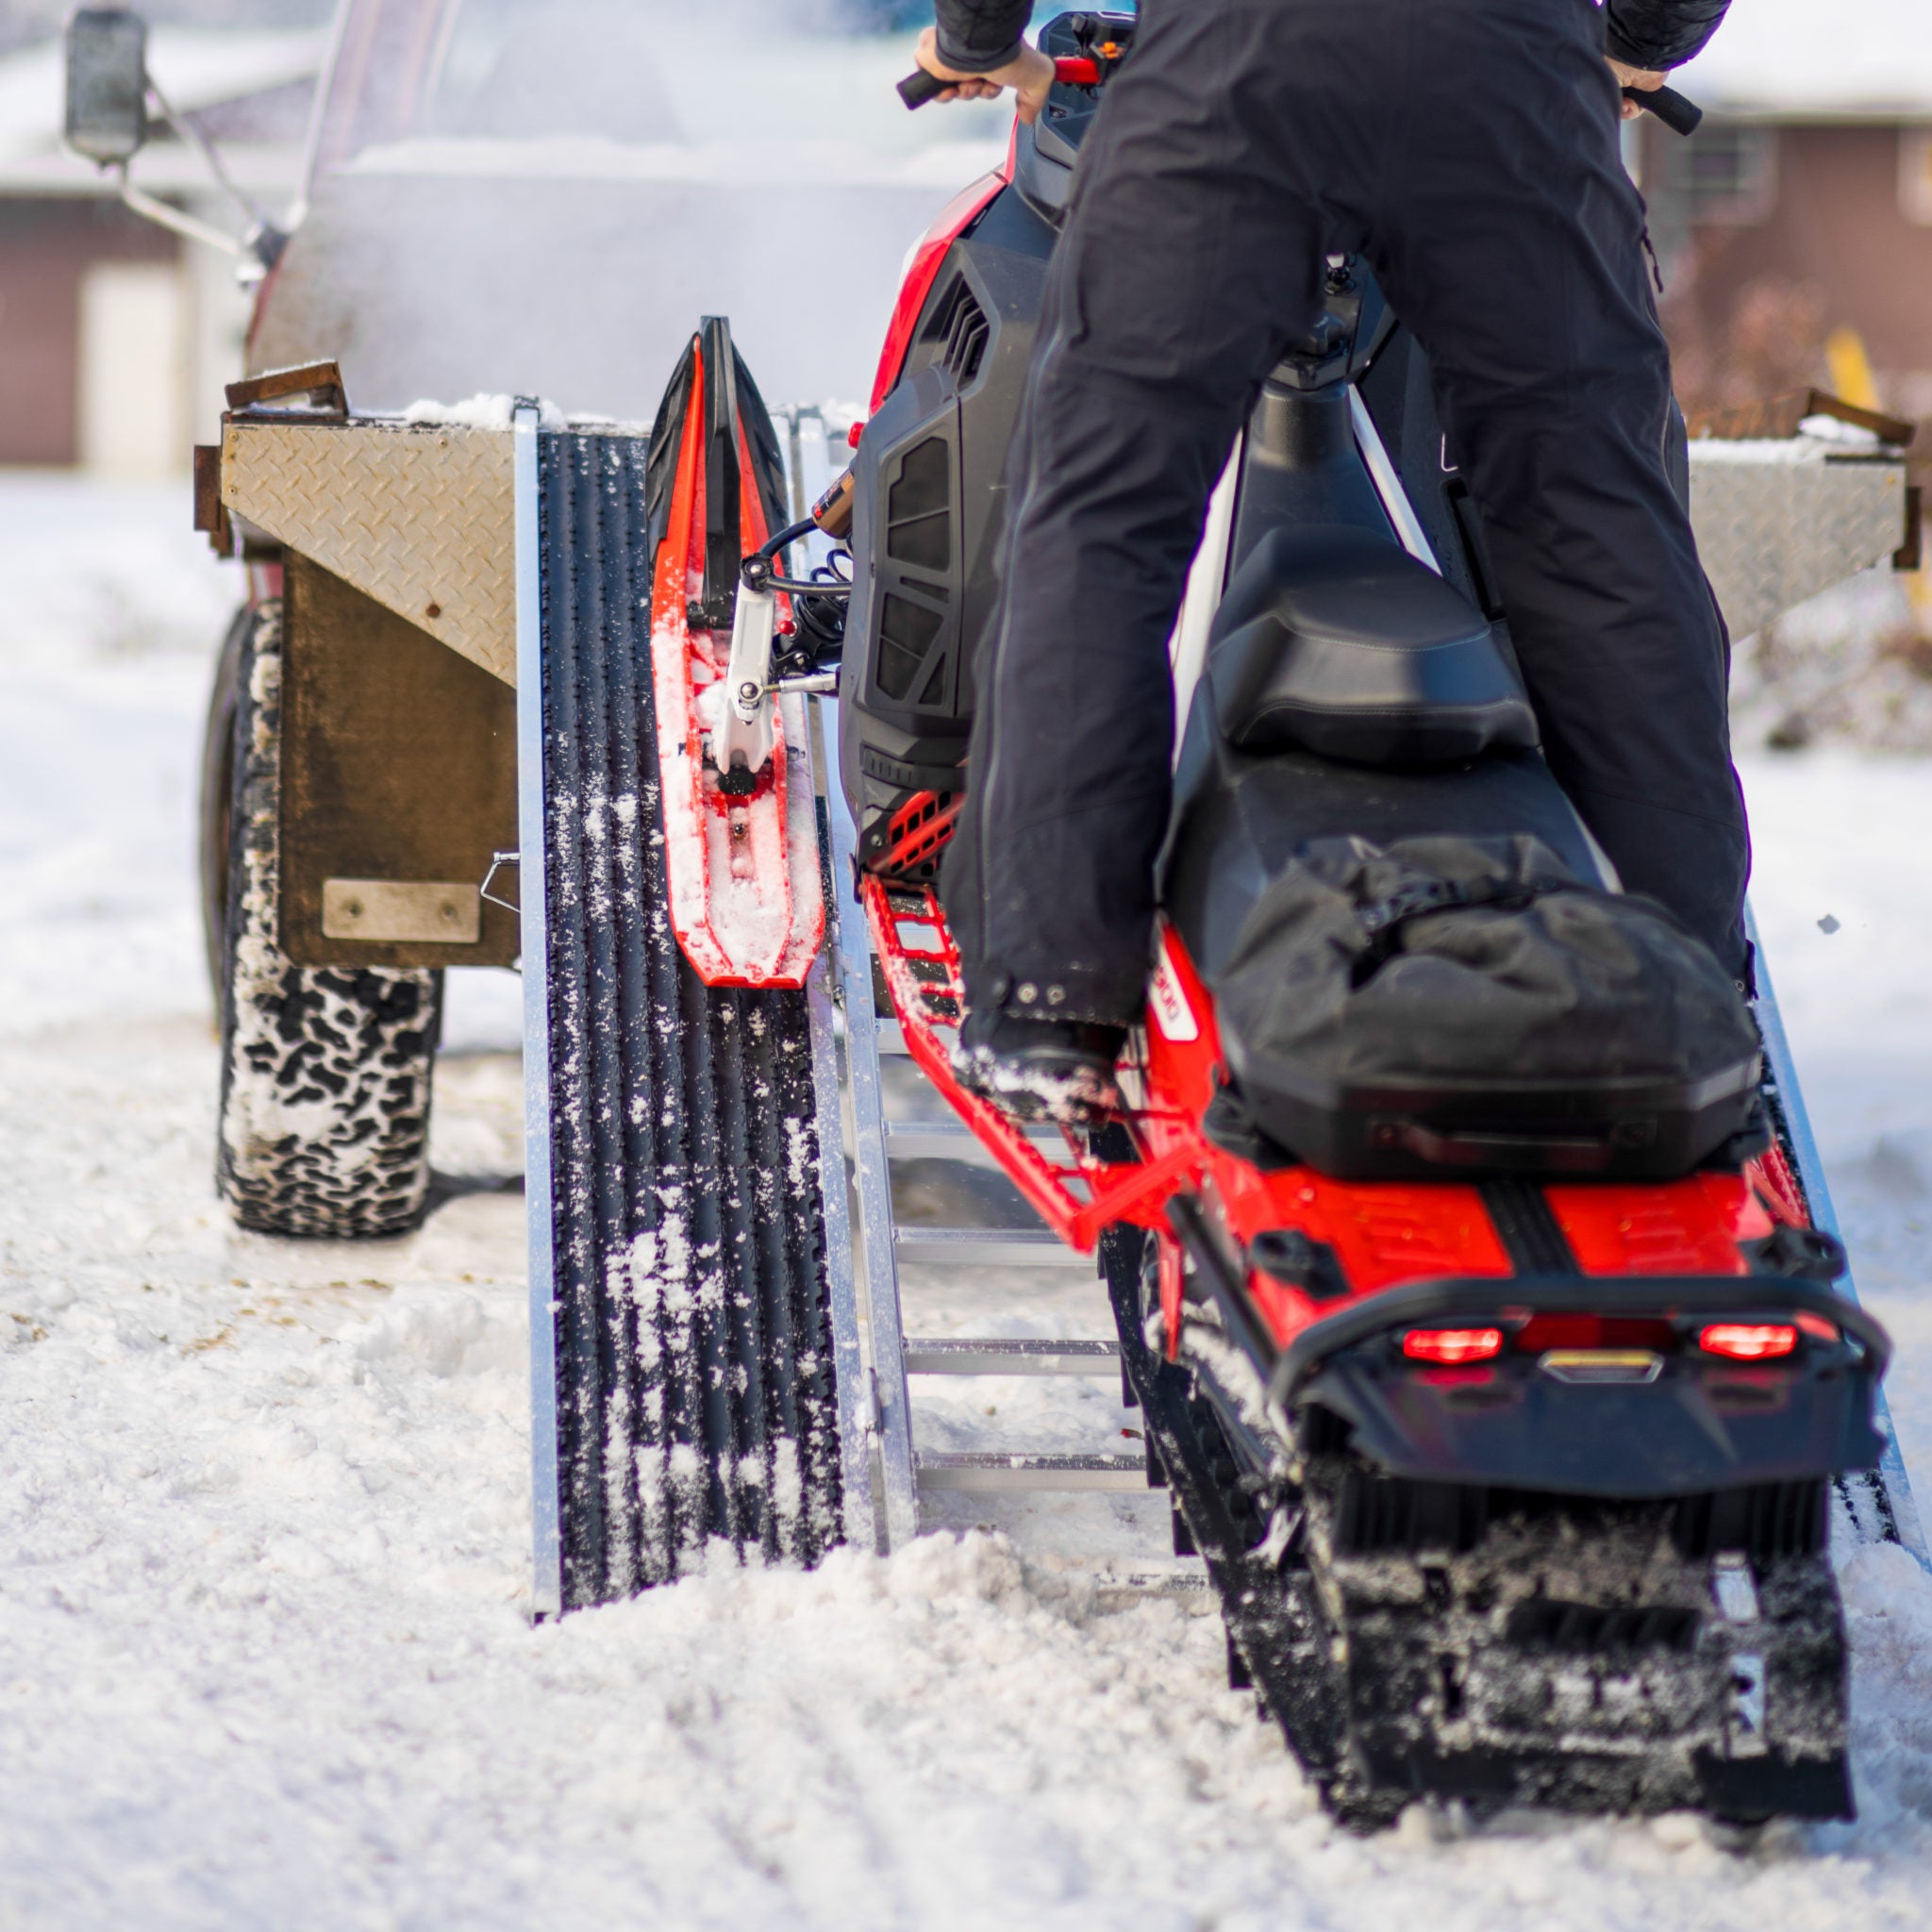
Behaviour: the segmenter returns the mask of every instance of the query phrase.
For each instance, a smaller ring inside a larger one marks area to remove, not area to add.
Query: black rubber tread
[[[242,661],[256,625],[256,609],[244,603],[231,619],[218,655],[205,724],[201,758],[197,853],[204,945],[211,993],[218,1006],[225,996],[225,968],[234,796],[235,718]]]
[[[278,858],[281,606],[274,600],[258,608],[236,670],[234,787],[222,1005],[222,1082],[215,1179],[242,1227],[272,1235],[336,1239],[394,1236],[420,1224],[429,1201],[428,1135],[434,1058],[441,1024],[441,974],[426,971],[298,967],[290,961],[278,943]]]
[[[1152,1245],[1141,1230],[1115,1225],[1101,1240],[1101,1260],[1116,1319],[1124,1367],[1141,1405],[1146,1441],[1161,1462],[1175,1510],[1208,1569],[1233,1644],[1246,1663],[1248,1676],[1306,1771],[1328,1792],[1342,1774],[1343,1717],[1338,1682],[1328,1661],[1330,1635],[1306,1562],[1293,1554],[1270,1561],[1257,1548],[1261,1529],[1250,1500],[1229,1481],[1234,1467],[1212,1413],[1192,1391],[1190,1369],[1157,1357],[1145,1339],[1143,1274]]]
[[[1488,1495],[1494,1520],[1475,1521],[1476,1493],[1430,1485],[1436,1521],[1393,1535],[1363,1536],[1363,1489],[1378,1481],[1339,1445],[1308,1457],[1291,1481],[1281,1458],[1257,1476],[1244,1441],[1253,1431],[1208,1366],[1230,1350],[1215,1324],[1208,1355],[1169,1365],[1148,1344],[1149,1242],[1137,1229],[1112,1228],[1101,1247],[1126,1371],[1143,1406],[1145,1433],[1219,1598],[1232,1648],[1231,1681],[1249,1679],[1333,1814],[1355,1829],[1381,1828],[1418,1795],[1456,1796],[1485,1811],[1512,1802],[1589,1813],[1701,1808],[1720,1817],[1851,1816],[1846,1760],[1846,1654],[1836,1581],[1823,1551],[1766,1553],[1751,1564],[1763,1616],[1741,1637],[1711,1616],[1707,1557],[1673,1568],[1665,1559],[1674,1506]],[[1733,1651],[1755,1650],[1767,1681],[1770,1751],[1728,1759],[1719,1751]],[[1604,1713],[1563,1711],[1556,1694],[1584,1673],[1637,1686],[1635,1727],[1613,1698]],[[1497,1607],[1534,1591],[1498,1624]],[[1574,1602],[1561,1583],[1582,1581]]]
[[[707,988],[682,956],[668,917],[649,638],[652,547],[646,520],[644,447],[636,438],[558,433],[541,438],[544,625],[544,736],[559,1487],[565,1607],[615,1599],[679,1574],[718,1537],[743,1552],[812,1562],[841,1535],[839,1441],[824,1267],[808,1018],[802,991]]]

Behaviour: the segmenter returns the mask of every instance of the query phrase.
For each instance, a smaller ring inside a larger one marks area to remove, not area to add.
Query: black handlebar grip
[[[1644,90],[1629,87],[1623,89],[1624,96],[1649,111],[1678,135],[1688,137],[1697,129],[1703,118],[1704,110],[1682,93],[1666,85],[1654,90]]]
[[[940,78],[921,67],[897,83],[896,91],[908,109],[917,109],[935,98],[954,83]]]

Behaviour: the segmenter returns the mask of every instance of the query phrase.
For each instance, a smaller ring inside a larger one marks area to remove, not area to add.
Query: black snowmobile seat
[[[1374,532],[1338,525],[1276,529],[1257,545],[1226,591],[1210,636],[1205,674],[1220,732],[1233,748],[1252,755],[1302,750],[1324,758],[1383,768],[1451,764],[1537,745],[1537,724],[1528,699],[1480,613],[1442,577]]]
[[[1756,1136],[1757,1041],[1719,962],[1656,906],[1617,896],[1572,805],[1540,756],[1534,716],[1510,662],[1472,604],[1383,536],[1341,525],[1271,532],[1238,572],[1218,615],[1176,765],[1174,817],[1158,870],[1159,897],[1216,998],[1233,1140],[1355,1181],[1513,1172],[1669,1178]]]

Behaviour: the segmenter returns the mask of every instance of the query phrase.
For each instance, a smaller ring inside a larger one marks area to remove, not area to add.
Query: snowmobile
[[[863,896],[885,986],[911,1055],[1050,1227],[1103,1259],[1128,1378],[1178,1507],[1176,1537],[1203,1556],[1228,1624],[1232,1674],[1251,1683],[1338,1815],[1374,1824],[1418,1796],[1634,1813],[1690,1807],[1730,1820],[1850,1816],[1843,1621],[1826,1547],[1830,1487],[1880,1457],[1874,1405],[1890,1349],[1881,1326],[1833,1290],[1844,1255],[1807,1211],[1777,1092],[1742,1005],[1709,956],[1679,932],[1629,999],[1567,982],[1568,1025],[1494,1030],[1441,988],[1503,924],[1599,920],[1641,953],[1670,922],[1627,897],[1541,755],[1474,508],[1435,416],[1426,359],[1358,258],[1329,258],[1324,314],[1271,374],[1214,495],[1172,645],[1180,741],[1148,1006],[1118,1068],[1128,1108],[1054,1153],[955,1074],[962,990],[939,871],[967,786],[974,656],[987,630],[1007,504],[1001,474],[1077,150],[1134,31],[1129,15],[1063,14],[1041,32],[1059,78],[1037,124],[1017,125],[1005,166],[954,200],[909,259],[852,469],[818,514],[851,548],[841,677],[841,776],[858,826]]]

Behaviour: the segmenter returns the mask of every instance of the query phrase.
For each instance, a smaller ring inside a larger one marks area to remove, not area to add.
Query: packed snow
[[[1328,1932],[1424,1922],[1443,1932],[1747,1932],[1921,1926],[1932,1890],[1932,1587],[1900,1552],[1861,1553],[1844,1574],[1855,1651],[1857,1825],[1777,1830],[1740,1857],[1686,1817],[1644,1824],[1517,1818],[1474,1831],[1416,1809],[1394,1833],[1364,1841],[1328,1824],[1251,1695],[1226,1690],[1219,1621],[1180,1599],[1102,1596],[1058,1550],[1119,1554],[1165,1541],[1158,1497],[972,1507],[892,1559],[841,1551],[814,1574],[717,1567],[638,1602],[535,1626],[527,1619],[526,1398],[517,986],[509,974],[454,974],[434,1149],[445,1203],[413,1239],[370,1245],[285,1244],[236,1234],[211,1194],[216,1067],[191,877],[196,747],[208,667],[236,589],[190,535],[187,495],[0,476],[0,655],[9,696],[0,722],[0,1391],[9,1452],[0,1472],[0,1924],[221,1927],[1132,1928],[1137,1932]],[[1905,1453],[1932,1480],[1932,902],[1922,848],[1932,771],[1916,759],[1836,752],[1750,758],[1761,922],[1865,1291],[1900,1343],[1890,1391]],[[1105,1381],[1061,1389],[1016,1380],[955,1386],[926,1409],[935,1446],[1119,1447],[1134,1422]],[[923,1332],[1105,1333],[1096,1284],[1065,1270],[908,1284],[908,1324]],[[956,1213],[961,1181],[936,1166],[906,1176],[907,1217]]]
[[[412,403],[402,412],[403,422],[414,426],[452,425],[505,433],[515,427],[515,414],[521,399],[507,394],[479,393],[452,404],[425,398]],[[546,400],[537,400],[538,427],[548,431],[565,428],[567,420],[558,406]]]

